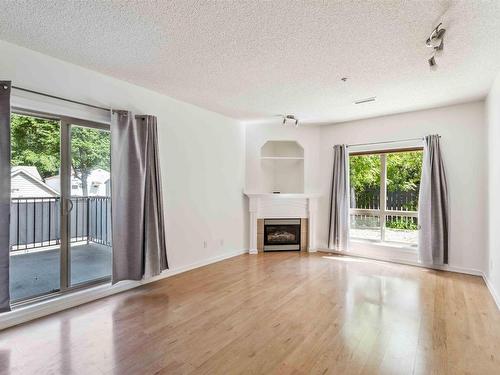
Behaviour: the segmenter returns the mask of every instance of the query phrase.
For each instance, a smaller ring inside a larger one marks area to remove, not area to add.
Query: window
[[[351,238],[380,242],[390,242],[416,246],[418,241],[418,197],[420,184],[422,160],[423,153],[421,147],[411,149],[362,153],[351,153],[349,158],[350,174],[350,234]]]

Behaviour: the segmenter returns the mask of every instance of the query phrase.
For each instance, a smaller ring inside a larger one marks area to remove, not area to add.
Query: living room
[[[500,364],[500,242],[496,235],[500,152],[500,50],[498,46],[500,2],[409,2],[389,1],[357,2],[260,1],[74,2],[62,1],[0,1],[0,204],[0,373],[266,373],[496,374]]]

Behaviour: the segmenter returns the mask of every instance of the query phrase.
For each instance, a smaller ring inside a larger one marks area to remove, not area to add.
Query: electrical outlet
[[[224,245],[224,239],[221,239],[220,242],[220,247],[223,247]]]
[[[204,248],[207,248],[208,245],[207,240],[204,240],[203,245]]]

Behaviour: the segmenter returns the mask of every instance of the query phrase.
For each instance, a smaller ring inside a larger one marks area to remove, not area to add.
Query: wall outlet
[[[220,247],[223,247],[224,245],[224,239],[221,239],[220,242]]]
[[[207,248],[208,244],[207,240],[204,240],[203,243],[203,247],[206,248]]]

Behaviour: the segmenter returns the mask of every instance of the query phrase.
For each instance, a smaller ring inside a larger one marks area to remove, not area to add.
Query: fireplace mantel
[[[315,229],[317,205],[317,198],[321,195],[314,193],[281,194],[244,192],[249,199],[249,210],[250,218],[249,222],[250,244],[249,254],[258,254],[257,245],[257,219],[263,219],[296,218],[308,218],[308,251],[312,252],[316,251],[315,240]]]

